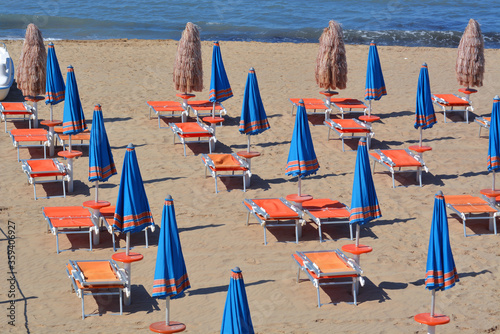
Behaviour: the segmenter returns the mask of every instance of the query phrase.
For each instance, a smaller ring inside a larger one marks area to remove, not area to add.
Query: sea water
[[[192,22],[200,26],[202,40],[316,43],[329,20],[335,20],[342,25],[346,44],[368,44],[372,39],[381,45],[456,47],[470,18],[476,19],[480,23],[486,48],[500,48],[500,21],[497,17],[500,7],[500,0],[472,1],[461,0],[445,1],[415,0],[315,0],[305,1],[255,0],[251,1],[237,0],[179,0],[175,1],[147,0],[127,1],[123,0],[1,0],[2,8],[0,15],[0,40],[24,38],[26,26],[30,23],[36,24],[41,30],[45,39],[113,39],[117,38],[138,39],[170,39],[179,40],[187,22]]]

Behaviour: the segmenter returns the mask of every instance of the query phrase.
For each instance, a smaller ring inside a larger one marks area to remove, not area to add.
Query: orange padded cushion
[[[176,123],[176,126],[180,129],[181,129],[183,133],[178,133],[179,136],[184,138],[185,137],[212,137],[212,134],[211,134],[206,130],[201,127],[197,122],[187,122],[183,123]]]
[[[73,217],[91,217],[91,214],[88,209],[81,206],[62,206],[60,207],[45,207],[42,209],[45,215],[50,218],[59,218],[64,217],[68,218]]]
[[[337,271],[338,272],[352,271],[354,273],[351,275],[339,275],[323,276],[319,277],[313,272],[309,270],[307,271],[316,279],[327,279],[349,277],[356,277],[357,275],[356,271],[350,267],[341,260],[336,253],[332,252],[324,252],[320,253],[307,253],[306,255],[313,263],[317,265],[320,271],[329,273]],[[299,256],[297,254],[293,254],[293,256],[300,265],[303,266],[303,259]]]
[[[466,101],[452,94],[434,94],[435,97],[445,100],[445,103],[443,103],[438,100],[437,101],[440,105],[453,106],[469,106],[470,104]]]
[[[269,215],[272,219],[296,219],[300,218],[298,214],[287,206],[279,199],[253,199],[252,201],[257,205],[265,210]]]
[[[90,261],[88,262],[77,262],[78,267],[79,267],[88,283],[97,282],[112,282],[114,281],[119,284],[113,285],[91,285],[83,287],[78,280],[76,282],[79,288],[122,288],[124,286],[116,276],[108,261]],[[72,268],[69,264],[67,269],[71,272]]]
[[[395,165],[395,167],[416,167],[421,166],[421,163],[419,162],[403,149],[399,150],[395,149],[397,150],[381,150],[382,153],[386,156],[392,160]],[[377,153],[373,152],[375,153],[369,153],[373,156],[378,159],[380,159],[380,157]]]
[[[65,173],[60,172],[53,160],[49,159],[45,159],[41,160],[27,160],[27,162],[30,167],[32,172],[30,175],[32,177],[57,176],[55,175],[65,175]],[[41,172],[54,172],[52,173],[39,173]],[[36,173],[38,172],[39,174]]]
[[[198,110],[212,110],[213,108],[213,102],[203,100],[201,101],[188,101],[188,105],[192,107],[193,109]],[[218,103],[216,103],[215,106],[215,110],[221,110],[223,109],[221,105]]]
[[[89,218],[55,218],[51,219],[51,224],[56,228],[65,228],[86,227],[93,227],[94,223],[92,221],[89,216]]]
[[[363,126],[357,123],[355,120],[351,119],[333,119],[326,121],[332,126],[336,126],[333,124],[338,124],[343,129],[337,128],[335,129],[338,131],[344,133],[370,133],[370,130]]]
[[[333,98],[332,97],[331,102],[336,104],[338,107],[345,108],[367,108],[362,102],[356,99],[344,98]]]
[[[334,201],[330,199],[313,199],[303,204],[303,209],[307,210],[316,217],[321,219],[324,218],[350,218],[350,212],[348,211],[346,206],[338,201]]]
[[[215,171],[229,171],[242,170],[246,170],[248,169],[242,166],[241,166],[239,162],[233,155],[229,154],[208,154],[208,156],[213,162],[215,166]],[[211,169],[213,169],[212,166]]]
[[[21,102],[2,102],[2,105],[4,109],[3,113],[9,113],[16,114],[14,113],[23,114],[32,114],[26,108],[26,106]]]
[[[323,100],[316,98],[305,98],[307,99],[302,99],[304,103],[305,108],[308,109],[327,109],[329,108],[325,105]],[[298,105],[299,105],[300,98],[291,98],[290,100],[293,104]]]
[[[445,203],[453,206],[456,210],[462,213],[492,213],[497,212],[497,210],[489,206],[487,201],[475,196],[469,195],[449,195],[445,196]]]

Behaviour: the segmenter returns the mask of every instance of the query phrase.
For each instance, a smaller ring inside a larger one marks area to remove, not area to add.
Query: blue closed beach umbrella
[[[84,114],[79,95],[76,79],[73,68],[70,64],[67,69],[67,73],[63,119],[63,133],[69,135],[69,149],[71,152],[71,136],[82,132],[87,129]]]
[[[430,84],[428,69],[426,63],[424,63],[421,68],[419,76],[417,89],[416,100],[416,115],[414,127],[416,129],[420,128],[420,137],[419,146],[422,146],[422,130],[425,129],[430,128],[437,123],[433,105]]]
[[[247,152],[250,152],[250,135],[256,135],[265,131],[270,128],[270,127],[261,97],[257,79],[254,68],[251,68],[248,74],[245,88],[240,121],[239,128],[240,133],[247,135],[248,144],[247,147]]]
[[[445,324],[449,322],[449,318],[443,315],[435,313],[435,292],[441,290],[447,290],[453,287],[459,280],[458,274],[455,266],[449,238],[448,222],[446,212],[446,204],[443,194],[440,190],[435,196],[428,251],[427,258],[425,281],[425,288],[432,291],[431,313],[423,313],[415,316],[415,320],[421,323],[428,324],[429,332],[434,333],[434,329],[435,325]]]
[[[184,326],[186,325],[169,320],[169,305],[170,299],[181,297],[186,289],[190,288],[190,284],[185,264],[180,241],[176,219],[174,204],[172,197],[169,195],[165,200],[163,209],[156,261],[153,290],[152,296],[155,298],[166,299],[166,321],[157,322],[151,325],[150,328],[161,329],[170,329]]]
[[[154,225],[154,221],[146,194],[134,146],[130,143],[126,149],[122,170],[119,190],[116,205],[114,216],[114,228],[121,232],[126,233],[126,254],[129,255],[130,243],[130,233],[140,232],[149,226]]]
[[[350,215],[349,220],[351,224],[357,224],[356,237],[356,247],[359,247],[359,226],[367,223],[382,216],[378,201],[370,167],[367,147],[366,146],[366,138],[361,138],[358,145],[352,192]]]
[[[212,58],[212,62],[211,81],[210,86],[209,101],[214,103],[214,107],[212,115],[215,118],[215,106],[216,102],[222,102],[232,97],[233,95],[231,87],[227,77],[222,58],[220,49],[219,42],[214,42]]]
[[[53,119],[53,106],[65,100],[65,85],[64,81],[59,65],[57,57],[55,51],[54,45],[51,41],[48,45],[48,49],[46,69],[46,98],[45,103],[50,105],[50,121],[54,120]]]
[[[495,190],[495,175],[496,171],[500,169],[500,104],[500,98],[497,94],[494,98],[491,116],[489,136],[488,149],[488,161],[487,166],[488,170],[493,172],[492,190]]]
[[[297,108],[296,118],[294,128],[292,139],[291,141],[285,174],[291,176],[298,176],[298,196],[301,196],[301,179],[309,175],[316,173],[320,166],[317,160],[311,135],[306,111],[303,100],[301,99]]]
[[[250,334],[254,333],[245,287],[242,273],[239,267],[232,269],[232,270],[223,316],[221,330],[221,334]]]
[[[98,200],[98,187],[99,181],[103,182],[108,180],[113,175],[117,174],[116,168],[104,124],[101,106],[100,105],[96,105],[94,110],[91,131],[89,149],[89,176],[88,178],[89,182],[96,182],[96,203]]]
[[[375,42],[370,43],[368,58],[365,91],[365,100],[369,100],[369,115],[371,115],[371,100],[380,100],[382,96],[387,95],[384,79],[381,66],[377,48]]]

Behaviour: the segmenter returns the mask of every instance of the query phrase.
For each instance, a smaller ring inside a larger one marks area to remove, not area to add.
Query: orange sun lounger
[[[24,102],[0,102],[0,113],[1,119],[4,123],[5,128],[5,132],[7,132],[7,124],[6,126],[7,119],[14,120],[26,120],[26,117],[28,117],[29,128],[31,128],[31,120],[35,118],[32,107],[28,105]],[[22,118],[19,117],[22,116]]]
[[[75,293],[81,299],[82,315],[82,319],[92,315],[101,315],[99,314],[85,314],[84,305],[84,297],[88,295],[105,295],[110,296],[115,295],[119,296],[119,306],[120,310],[119,314],[123,315],[123,291],[125,291],[126,295],[130,295],[130,288],[127,284],[127,274],[125,270],[118,267],[117,263],[113,260],[96,260],[80,261],[70,260],[66,267],[66,272],[71,282]]]
[[[88,209],[81,206],[65,206],[63,207],[43,207],[42,212],[47,223],[48,230],[52,232],[52,234],[56,236],[56,250],[58,254],[62,251],[59,248],[59,234],[83,234],[88,233],[90,246],[88,250],[92,251],[92,247],[93,243],[92,238],[93,233],[98,234],[99,232],[98,222],[93,218],[91,213]]]
[[[496,221],[496,217],[500,215],[500,211],[485,200],[481,198],[470,195],[447,195],[445,198],[446,206],[460,217],[463,224],[464,236],[467,237],[466,230],[466,224],[467,220],[480,219],[482,220],[489,219],[490,230],[493,230],[495,235],[497,234]]]
[[[344,113],[349,112],[355,112],[362,113],[365,115],[368,110],[368,106],[364,103],[361,101],[357,99],[347,98],[331,98],[331,106],[333,106],[339,110],[341,114],[341,117],[344,118]]]
[[[214,130],[206,125],[198,121],[199,122],[172,123],[169,123],[169,125],[172,130],[174,134],[174,145],[175,143],[175,136],[177,136],[183,145],[184,151],[184,156],[186,156],[186,143],[209,143],[209,152],[211,153],[214,146],[217,140],[215,136]],[[197,140],[190,140],[193,138],[197,138]]]
[[[329,119],[330,118],[331,108],[326,105],[324,101],[324,100],[317,98],[305,98],[307,99],[302,99],[307,112],[311,115],[310,110],[312,110],[312,114],[316,114],[316,111],[323,113],[325,113],[325,120]],[[299,105],[300,98],[291,98],[289,99],[292,105],[292,108],[291,113],[293,117],[294,112],[295,108]]]
[[[13,146],[17,148],[17,155],[18,163],[20,160],[20,154],[19,149],[23,147],[23,148],[36,147],[43,147],[44,151],[44,159],[46,159],[46,147],[50,145],[49,139],[49,135],[47,131],[43,129],[12,129],[10,132],[10,136],[13,142]],[[32,144],[26,144],[30,142]],[[38,144],[33,144],[35,142]]]
[[[72,146],[89,146],[91,133],[89,128],[87,128],[87,129],[80,133],[71,136],[72,142]],[[56,137],[60,145],[62,146],[63,150],[66,150],[66,147],[69,146],[69,135],[63,134],[62,126],[56,126],[54,129],[55,133],[55,137]]]
[[[159,128],[168,128],[161,126],[161,119],[169,117],[180,117],[185,120],[189,114],[189,109],[183,106],[182,102],[172,101],[147,101],[146,103],[149,108],[149,116],[151,120],[151,113],[154,112],[158,119],[158,124]]]
[[[69,176],[67,172],[66,167],[60,162],[56,159],[44,159],[40,160],[22,160],[22,169],[27,175],[28,179],[28,183],[33,185],[34,189],[34,195],[36,201],[39,198],[65,197],[65,181],[69,181]],[[57,196],[37,197],[36,190],[36,184],[48,183],[51,182],[62,182],[63,196]],[[49,177],[56,177],[52,180],[43,179]],[[42,179],[44,180],[37,180]]]
[[[248,164],[245,160],[233,153],[234,154],[202,154],[201,157],[203,162],[205,166],[205,179],[207,176],[207,171],[210,171],[211,175],[215,181],[215,190],[218,194],[217,178],[224,177],[241,177],[243,181],[243,191],[246,191],[246,175],[249,179],[251,175],[250,169]],[[235,172],[241,172],[241,174],[235,174]]]
[[[205,116],[211,116],[214,106],[213,102],[206,100],[202,100],[198,101],[187,101],[188,106],[188,110],[192,111],[197,118]],[[226,110],[220,102],[215,102],[215,112],[218,112],[220,117],[227,114]]]
[[[479,137],[481,137],[481,129],[484,128],[488,130],[489,130],[490,127],[491,117],[486,117],[478,116],[480,117],[475,117],[474,122],[478,124],[479,126]]]
[[[297,283],[300,279],[300,272],[302,271],[306,274],[308,278],[313,284],[317,291],[318,308],[322,306],[320,299],[320,286],[347,284],[352,286],[353,304],[357,306],[357,298],[358,280],[363,286],[364,282],[361,276],[363,272],[353,259],[348,258],[338,249],[334,250],[297,252],[292,256],[299,267],[297,274]]]
[[[100,209],[100,216],[99,218],[102,226],[104,226],[112,236],[113,251],[116,252],[117,248],[116,247],[116,242],[115,231],[113,227],[114,222],[114,218],[115,206],[109,206]],[[144,229],[145,235],[145,248],[149,248],[148,235],[147,231],[148,227],[153,233],[155,229],[154,224],[148,226]]]
[[[333,130],[337,133],[342,141],[342,151],[345,152],[344,139],[355,139],[365,137],[367,138],[367,143],[369,143],[374,134],[371,125],[368,123],[361,122],[355,119],[329,119],[324,121],[324,123],[328,128],[328,135],[327,139],[330,140],[330,131]]]
[[[243,203],[248,211],[246,224],[248,227],[250,214],[252,214],[257,220],[264,230],[264,242],[267,246],[267,240],[266,231],[268,227],[295,227],[295,234],[296,238],[295,242],[297,243],[301,233],[302,225],[306,223],[303,219],[303,212],[283,198],[269,198],[265,199],[245,199]]]
[[[433,103],[437,105],[441,110],[444,114],[444,121],[446,124],[446,112],[464,112],[464,118],[466,123],[469,123],[469,112],[474,110],[470,102],[466,99],[462,97],[458,96],[454,94],[434,94],[432,97]]]
[[[375,163],[377,162],[390,171],[392,175],[393,188],[395,188],[395,183],[394,174],[402,172],[416,172],[416,178],[419,183],[420,187],[422,187],[422,169],[428,172],[428,169],[423,160],[420,156],[415,154],[407,149],[390,149],[384,150],[376,149],[375,152],[370,153],[370,158],[374,159],[373,169],[373,173],[375,173]]]
[[[348,224],[350,231],[350,239],[353,239],[352,225],[349,222],[350,213],[349,208],[344,204],[338,201],[332,200],[328,198],[323,199],[314,199],[304,202],[301,209],[309,216],[318,227],[318,230],[320,242],[323,242],[322,235],[322,224]]]

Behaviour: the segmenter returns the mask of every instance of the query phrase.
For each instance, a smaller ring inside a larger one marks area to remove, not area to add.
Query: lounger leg
[[[89,237],[90,247],[90,251],[92,251],[93,244],[92,241],[92,232],[93,231],[89,230]]]
[[[328,134],[327,139],[329,142],[330,138],[330,133],[331,129],[328,125]]]
[[[81,299],[82,315],[82,319],[85,319],[84,304],[84,293],[85,292],[81,291]]]
[[[297,283],[299,283],[300,277],[301,268],[299,266],[297,273]]]
[[[318,308],[320,308],[321,307],[320,298],[319,284],[318,283],[320,282],[316,282],[316,284],[317,294]]]
[[[395,188],[395,181],[394,172],[392,172],[392,180],[393,188]]]
[[[481,130],[482,126],[480,124],[479,129],[479,139],[481,136]]]
[[[66,196],[66,192],[65,183],[64,176],[62,182],[63,194],[63,198],[67,197]]]
[[[58,236],[59,234],[57,229],[55,229],[56,237],[56,253],[58,254],[60,253],[59,248],[59,238]]]
[[[296,222],[295,227],[296,245],[297,243],[298,245],[299,231],[299,226],[300,222]]]
[[[119,295],[120,311],[120,315],[124,314],[123,313],[123,290],[121,289],[119,289]]]
[[[215,192],[218,193],[217,178],[217,176],[214,177],[215,181]]]
[[[341,138],[342,142],[342,151],[345,152],[344,139],[343,137]]]
[[[37,201],[36,188],[36,183],[33,179],[34,194],[35,201],[36,199]]]
[[[353,277],[353,279],[352,292],[354,301],[354,305],[357,305],[357,297],[358,283],[358,279]]]
[[[19,144],[17,147],[17,161],[20,162],[20,151],[19,153],[20,149],[19,151]]]
[[[321,221],[320,223],[319,221],[318,226],[318,230],[320,243],[322,243],[323,242],[322,237],[322,236]]]
[[[246,226],[250,225],[249,224],[250,210],[247,214]]]
[[[266,246],[267,244],[266,229],[266,228],[265,224],[264,226],[263,224],[264,234],[264,242]]]
[[[463,223],[464,237],[467,237],[466,230],[466,221],[465,217],[462,217]]]
[[[186,158],[186,146],[184,142],[183,145],[184,155]]]

